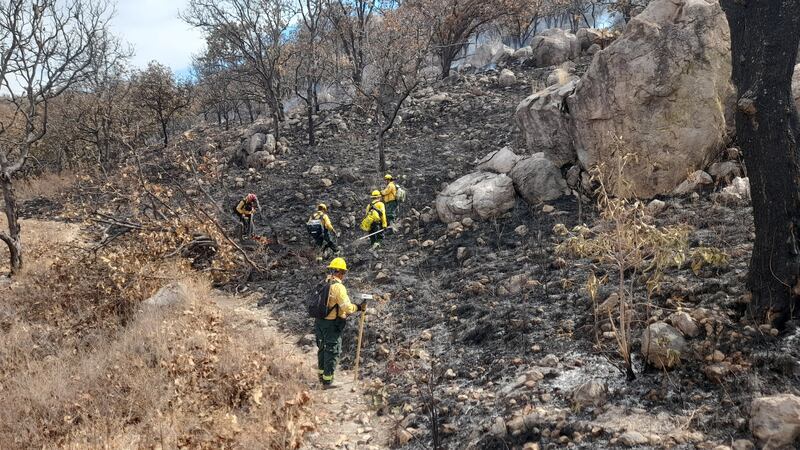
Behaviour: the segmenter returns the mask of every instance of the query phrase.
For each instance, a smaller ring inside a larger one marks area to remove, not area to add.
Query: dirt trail
[[[363,382],[355,384],[351,370],[338,370],[336,379],[337,389],[323,391],[316,381],[316,348],[313,344],[302,347],[296,344],[297,337],[281,332],[278,328],[276,321],[267,308],[254,309],[256,297],[234,298],[220,292],[214,299],[220,307],[233,312],[232,316],[242,318],[242,325],[252,324],[266,328],[277,337],[281,347],[275,353],[297,359],[310,375],[309,392],[312,397],[317,429],[307,436],[303,449],[335,449],[358,450],[384,449],[389,447],[391,425],[386,417],[378,417],[370,407],[368,399],[361,386]]]

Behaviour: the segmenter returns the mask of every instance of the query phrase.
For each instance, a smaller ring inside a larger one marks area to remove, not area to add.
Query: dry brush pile
[[[59,216],[82,226],[26,220],[23,224],[27,265],[21,274],[0,286],[0,440],[7,448],[92,446],[217,448],[235,446],[283,449],[299,447],[304,433],[314,427],[309,418],[309,398],[298,363],[275,354],[275,337],[257,327],[241,327],[211,301],[211,285],[235,278],[246,257],[225,234],[210,199],[200,200],[202,188],[187,180],[215,165],[205,161],[183,158],[165,151],[162,158],[146,158],[148,164],[133,156],[113,177],[82,177],[71,191]],[[142,302],[171,280],[184,280],[185,294],[175,305],[149,306]],[[70,232],[54,233],[63,226]]]

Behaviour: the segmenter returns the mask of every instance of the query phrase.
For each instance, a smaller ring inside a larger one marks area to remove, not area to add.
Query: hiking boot
[[[340,385],[336,385],[332,383],[323,383],[323,390],[327,390],[338,389]]]

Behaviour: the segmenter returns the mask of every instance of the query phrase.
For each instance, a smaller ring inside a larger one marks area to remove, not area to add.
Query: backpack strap
[[[338,280],[334,278],[334,279],[328,281],[329,288],[328,291],[328,298],[326,301],[326,308],[327,306],[327,302],[329,301],[331,293],[331,287],[335,284],[341,284],[341,281]],[[337,311],[336,318],[338,318],[339,314],[339,308],[340,308],[338,303],[337,303],[332,307],[327,309],[326,319],[331,312],[335,310]]]

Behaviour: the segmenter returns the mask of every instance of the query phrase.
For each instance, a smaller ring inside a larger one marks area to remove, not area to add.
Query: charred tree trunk
[[[315,138],[314,133],[315,129],[314,122],[314,95],[312,83],[309,81],[308,83],[306,99],[307,112],[308,130],[308,140],[310,148],[315,146]]]
[[[379,155],[379,173],[383,173],[386,172],[385,149],[385,132],[382,127],[377,134],[377,143]]]
[[[457,48],[455,49],[451,46],[444,45],[439,51],[439,56],[441,73],[440,75],[441,79],[447,78],[450,74],[451,67],[453,62],[458,55],[462,48]]]
[[[161,128],[162,130],[164,147],[166,148],[168,145],[168,124],[166,120],[161,120]]]
[[[0,239],[7,245],[10,255],[10,263],[11,275],[17,274],[21,269],[23,265],[22,254],[22,245],[20,236],[21,232],[17,212],[17,207],[16,196],[13,187],[11,177],[0,173],[0,186],[2,189],[5,206],[5,212],[8,224],[8,235],[0,230]]]
[[[730,23],[733,61],[733,80],[738,92],[736,118],[737,139],[742,149],[751,187],[755,232],[755,238],[747,285],[752,294],[751,311],[756,319],[769,321],[780,328],[795,315],[795,307],[800,296],[800,172],[800,149],[797,142],[800,137],[800,123],[791,93],[791,83],[800,37],[800,2],[758,2],[754,0],[723,0],[722,5]]]

